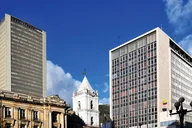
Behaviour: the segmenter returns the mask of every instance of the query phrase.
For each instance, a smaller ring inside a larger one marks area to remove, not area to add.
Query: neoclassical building
[[[41,98],[33,97],[23,94],[13,93],[14,92],[4,91],[0,90],[0,124],[1,126],[5,126],[13,128],[67,128],[67,114],[65,113],[69,113],[72,112],[69,105],[65,103],[65,101],[61,99],[60,99],[58,95],[53,95],[45,98]]]
[[[78,91],[73,94],[73,110],[85,123],[88,126],[98,127],[99,125],[99,117],[98,100],[98,92],[93,90],[86,76],[84,76],[84,78],[78,90]]]

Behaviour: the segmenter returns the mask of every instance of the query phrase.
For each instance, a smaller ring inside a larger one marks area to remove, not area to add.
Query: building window
[[[33,120],[38,120],[38,112],[37,111],[33,111]]]
[[[91,117],[91,125],[93,125],[93,117]]]
[[[21,123],[20,128],[26,128],[24,124],[22,124]]]
[[[11,124],[10,123],[6,123],[5,126],[5,128],[11,128]]]
[[[90,105],[90,109],[93,109],[93,101],[91,99]]]
[[[54,122],[58,122],[59,120],[59,113],[55,112],[52,112],[52,121]]]
[[[81,109],[81,104],[79,100],[78,103],[78,109]]]
[[[24,109],[20,109],[20,119],[25,119],[25,110]],[[23,128],[22,126],[21,128]]]
[[[11,108],[7,107],[5,107],[5,118],[10,118],[11,116]]]

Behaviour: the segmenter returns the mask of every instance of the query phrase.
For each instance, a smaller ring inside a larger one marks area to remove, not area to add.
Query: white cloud
[[[192,34],[189,35],[182,39],[179,43],[179,45],[183,48],[191,55],[192,55]]]
[[[105,89],[104,87],[103,91],[104,93],[108,92],[109,88],[109,85],[106,81],[104,84]]]
[[[184,31],[190,30],[191,27],[192,29],[192,0],[188,0],[187,3],[184,3],[184,0],[163,0],[165,3],[166,7],[166,11],[169,21],[175,28],[175,30],[176,34],[180,34],[186,32]]]
[[[59,66],[48,60],[47,61],[47,87],[48,95],[57,94],[66,101],[66,102],[71,104],[72,102],[72,98],[73,92],[75,92],[78,88],[81,82],[72,78],[71,74],[69,73],[65,73],[65,71]]]
[[[109,100],[111,99],[108,98],[103,98],[99,100],[99,104],[109,104]]]

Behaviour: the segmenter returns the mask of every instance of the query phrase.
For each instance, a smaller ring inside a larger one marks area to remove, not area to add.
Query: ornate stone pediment
[[[62,99],[57,95],[53,95],[51,96],[50,96],[46,98],[48,102],[59,103],[64,103],[64,100]]]

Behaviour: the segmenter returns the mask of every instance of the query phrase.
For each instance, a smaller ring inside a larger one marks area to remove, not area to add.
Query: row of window
[[[91,99],[90,104],[90,109],[93,109],[93,101]],[[82,102],[78,101],[78,109],[81,109],[81,103]]]
[[[40,40],[42,38],[42,34],[38,34],[33,31],[29,30],[31,29],[26,29],[28,28],[21,26],[23,25],[16,24],[12,22],[11,25],[12,31],[14,29],[18,31],[16,32],[20,32],[21,34],[21,32],[25,34],[23,35],[26,35],[32,38],[34,38]]]
[[[12,29],[11,37],[16,39],[18,42],[19,43],[24,45],[25,46],[29,46],[29,44],[33,47],[31,48],[36,48],[38,50],[42,49],[42,40],[31,38],[30,37],[30,36],[23,34],[25,33],[20,33],[19,31]],[[34,47],[33,45],[34,43]]]
[[[183,97],[185,97],[185,101],[183,105],[186,108],[190,109],[190,107],[189,105],[191,101],[192,94],[190,93],[192,89],[191,85],[192,83],[192,74],[191,76],[192,71],[191,66],[184,61],[173,52],[171,54],[171,73],[172,71],[171,77],[172,95],[172,107],[174,107],[174,103],[182,96]],[[185,120],[191,121],[192,119],[192,115],[186,115]],[[165,123],[164,124],[165,126]]]
[[[27,39],[21,36],[16,34],[17,33],[13,31],[11,32],[12,34],[12,38],[11,39],[16,42],[19,44],[17,45],[20,45],[31,48],[31,49],[35,49],[37,52],[41,53],[42,46],[42,42],[40,42],[36,40],[31,40],[27,38]]]
[[[12,115],[12,108],[8,107],[5,107],[4,110],[5,113],[4,114],[5,118],[13,118]],[[24,109],[20,109],[18,110],[19,112],[19,119],[26,119],[26,110]],[[38,111],[32,111],[32,114],[33,120],[38,120],[39,119],[38,116]]]
[[[128,55],[123,55],[122,57],[115,59],[112,61],[112,67],[116,66],[114,65],[122,64],[123,61],[123,63],[127,62],[128,57],[126,56]],[[141,47],[141,52],[142,54],[140,54],[140,49],[138,49],[138,54],[139,52],[138,56],[138,60],[140,61],[143,60],[147,58],[146,54],[146,50],[145,50],[146,48],[146,47],[145,45],[142,49]],[[135,51],[137,50],[133,51],[129,53],[128,52],[129,58],[129,62],[131,62],[130,64],[134,62],[135,63],[136,63],[137,53],[136,55],[137,51]],[[150,49],[150,45],[147,47],[149,47],[148,56],[148,58],[155,56],[156,56],[156,47],[154,49]],[[156,45],[157,44],[153,43],[150,44],[153,46],[153,44],[156,46]],[[143,54],[143,49],[145,52]]]
[[[15,55],[12,55],[11,59],[11,63],[15,65],[15,64],[19,64],[21,63],[21,64],[20,66],[23,66],[27,68],[33,68],[33,70],[41,72],[42,68],[42,64],[34,63],[36,62],[30,63],[32,62],[28,59],[25,59],[28,57],[24,56],[26,57],[22,56],[22,61],[23,59],[22,63],[21,62],[21,60],[20,56],[16,57]]]
[[[40,34],[41,30],[31,25],[29,25],[29,24],[22,21],[13,17],[11,17],[11,20],[13,24],[23,27],[26,27],[32,29],[30,31],[34,32],[32,31],[37,30],[35,31],[36,33],[39,32]]]
[[[122,126],[128,126],[130,127],[138,125],[138,121],[143,122],[155,124],[157,119],[155,117],[157,110],[157,94],[156,81],[157,77],[156,72],[156,42],[154,42],[146,46],[146,45],[127,54],[113,60],[112,63],[112,76],[113,74],[112,83],[113,97],[112,102],[113,114],[115,121],[117,127],[119,128]]]

